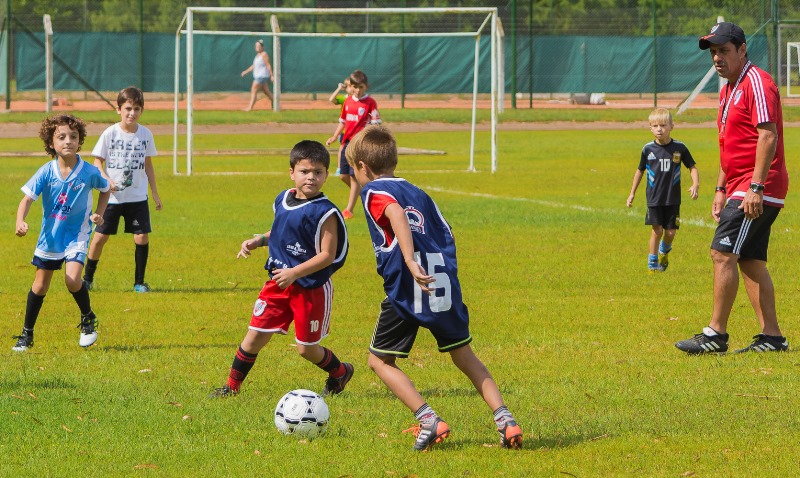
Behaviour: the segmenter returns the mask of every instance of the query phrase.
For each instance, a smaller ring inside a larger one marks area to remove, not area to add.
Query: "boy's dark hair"
[[[80,146],[82,146],[87,135],[86,131],[85,124],[82,120],[74,116],[67,114],[57,114],[44,119],[41,125],[39,135],[40,139],[44,142],[44,150],[53,158],[57,157],[57,153],[53,147],[53,136],[58,126],[67,125],[72,129],[78,131],[79,135],[79,146],[76,151],[80,151]]]
[[[388,128],[378,125],[373,125],[365,128],[352,139],[345,151],[346,158],[353,167],[357,167],[357,161],[361,161],[366,165],[376,174],[384,174],[394,169],[398,162],[397,145],[394,136]]]
[[[354,70],[350,75],[350,80],[352,85],[359,84],[368,85],[368,80],[366,74],[360,70]]]
[[[144,108],[144,95],[141,89],[137,87],[133,86],[128,87],[123,89],[118,93],[117,102],[118,107],[120,107],[130,100],[133,104]]]
[[[303,140],[296,144],[292,149],[290,155],[290,166],[293,170],[298,162],[305,159],[317,164],[322,164],[326,169],[329,169],[330,163],[330,153],[324,145],[316,141],[310,140]]]

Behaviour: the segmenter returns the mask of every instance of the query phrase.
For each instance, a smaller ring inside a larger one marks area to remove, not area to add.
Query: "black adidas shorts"
[[[130,203],[108,204],[104,216],[104,223],[100,226],[95,227],[96,232],[107,235],[113,235],[117,234],[120,218],[125,218],[125,224],[124,232],[134,234],[146,234],[152,231],[151,227],[148,200]]]
[[[761,216],[754,220],[746,219],[743,210],[738,208],[742,204],[742,200],[729,200],[720,215],[720,221],[718,225],[710,248],[722,252],[735,254],[742,258],[766,261],[771,228],[781,209],[773,206],[764,205],[764,210]]]

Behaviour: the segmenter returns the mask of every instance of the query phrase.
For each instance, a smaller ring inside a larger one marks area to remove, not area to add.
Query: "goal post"
[[[797,73],[800,75],[800,42],[786,42],[786,97],[800,97],[800,92],[792,93],[792,72],[793,66],[792,57],[796,60]]]
[[[477,121],[477,97],[479,89],[479,77],[481,38],[488,34],[490,38],[490,51],[491,171],[495,172],[497,168],[497,114],[502,105],[503,98],[501,81],[502,75],[502,29],[496,7],[459,7],[439,8],[435,7],[401,8],[278,8],[244,7],[187,7],[186,12],[176,31],[175,60],[175,91],[173,141],[173,174],[180,174],[178,164],[178,146],[181,45],[181,39],[185,36],[186,153],[185,175],[192,175],[194,90],[195,80],[194,38],[199,35],[256,35],[273,38],[273,50],[274,96],[273,109],[280,112],[282,54],[279,39],[290,37],[328,37],[332,38],[357,37],[475,37],[475,49],[471,133],[468,171],[475,171],[475,141]],[[348,15],[387,16],[401,14],[445,15],[458,14],[472,14],[484,19],[479,27],[468,31],[410,32],[403,31],[395,32],[297,32],[285,31],[279,24],[281,16],[296,15]],[[195,28],[195,14],[211,15],[218,14],[256,14],[271,15],[270,22],[271,31],[241,31],[201,30]]]

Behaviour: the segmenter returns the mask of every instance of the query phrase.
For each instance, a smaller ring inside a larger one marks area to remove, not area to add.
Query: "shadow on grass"
[[[19,390],[21,388],[50,389],[77,389],[76,385],[59,377],[31,380],[16,379],[12,380],[0,380],[0,390],[7,391]]]
[[[123,352],[149,351],[156,350],[181,349],[194,349],[198,350],[219,348],[234,349],[237,347],[238,343],[225,344],[163,344],[141,345],[113,345],[100,347],[102,351]]]

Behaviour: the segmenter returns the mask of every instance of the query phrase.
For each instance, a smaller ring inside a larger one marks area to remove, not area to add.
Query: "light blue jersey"
[[[57,159],[44,164],[21,189],[24,194],[35,201],[41,195],[43,211],[42,226],[34,256],[47,260],[61,260],[79,253],[87,253],[88,243],[92,230],[89,218],[92,211],[93,200],[92,189],[97,189],[102,192],[108,191],[109,187],[107,180],[103,178],[98,168],[84,161],[78,156],[77,164],[67,178],[62,178]]]

